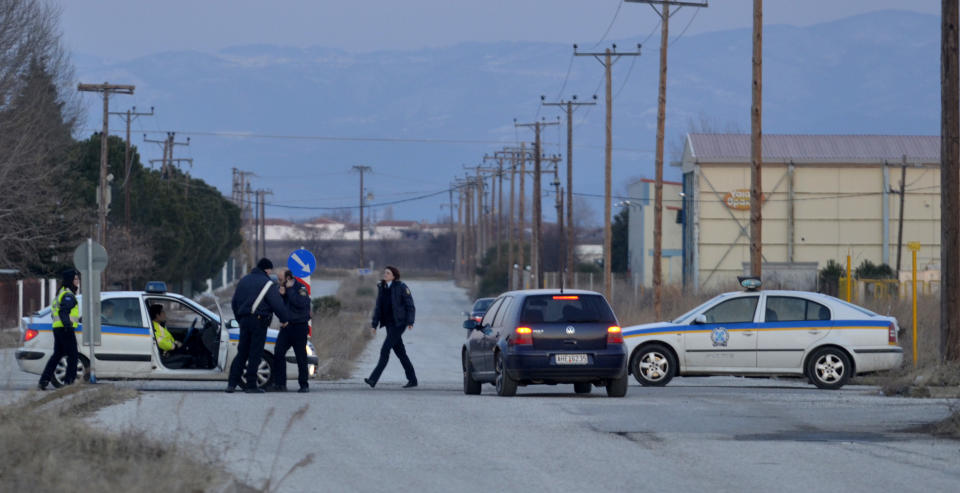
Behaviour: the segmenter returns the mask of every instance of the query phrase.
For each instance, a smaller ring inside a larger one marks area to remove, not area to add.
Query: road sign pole
[[[93,335],[94,316],[93,309],[94,300],[92,287],[94,282],[93,261],[93,252],[92,239],[88,238],[87,243],[86,255],[87,259],[86,268],[88,284],[91,288],[86,294],[85,298],[87,301],[83,306],[88,309],[84,312],[88,315],[87,323],[83,324],[84,337],[89,343],[90,350],[89,354],[90,372],[90,384],[96,384],[95,367],[95,343]]]

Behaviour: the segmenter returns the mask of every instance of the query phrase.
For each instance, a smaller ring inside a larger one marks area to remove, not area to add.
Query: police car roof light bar
[[[762,282],[760,278],[756,276],[738,276],[737,279],[739,284],[748,291],[754,291],[758,290],[762,286]]]
[[[161,281],[150,281],[146,283],[145,291],[149,293],[164,293],[167,291],[166,287],[165,282]]]

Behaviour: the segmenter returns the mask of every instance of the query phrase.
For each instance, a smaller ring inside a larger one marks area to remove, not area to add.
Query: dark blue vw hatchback
[[[508,292],[498,296],[479,322],[471,319],[465,321],[462,326],[469,331],[462,351],[463,389],[466,394],[480,394],[482,383],[495,384],[499,396],[515,396],[518,387],[534,384],[573,384],[576,393],[589,393],[593,386],[603,386],[611,397],[624,397],[628,386],[627,353],[620,328],[613,311],[602,294],[590,291],[527,290]]]

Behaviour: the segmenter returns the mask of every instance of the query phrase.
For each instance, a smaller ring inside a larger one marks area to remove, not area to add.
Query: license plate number
[[[582,365],[588,363],[588,356],[585,354],[555,354],[555,363],[559,365]]]

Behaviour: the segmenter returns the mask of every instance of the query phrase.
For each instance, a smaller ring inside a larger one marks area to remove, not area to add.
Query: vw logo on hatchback
[[[566,334],[570,335],[575,334],[575,328],[572,326],[567,326],[565,329]]]

